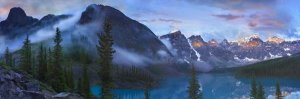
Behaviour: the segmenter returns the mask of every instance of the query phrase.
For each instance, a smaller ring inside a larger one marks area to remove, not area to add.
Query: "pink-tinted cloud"
[[[212,16],[224,19],[224,20],[230,24],[232,23],[231,21],[235,20],[239,20],[239,23],[234,23],[237,25],[243,25],[248,26],[248,28],[254,32],[269,32],[271,31],[275,33],[276,32],[282,32],[287,30],[288,29],[292,28],[291,15],[277,8],[279,4],[279,0],[186,0],[189,2],[198,5],[203,5],[209,7],[222,9],[225,12],[230,14],[213,14]]]
[[[265,14],[260,13],[256,13],[250,16],[249,15],[248,26],[252,29],[258,31],[262,30],[267,31],[284,31],[290,28],[290,18],[289,16],[281,15],[284,13],[274,12],[270,12],[268,13],[263,13]]]
[[[183,0],[194,4],[204,5],[212,7],[215,7],[227,10],[233,10],[240,11],[252,9],[267,9],[271,6],[275,6],[273,5],[277,3],[277,0]]]
[[[224,19],[230,21],[230,20],[234,20],[239,19],[245,17],[241,15],[225,14],[221,14],[215,15],[215,14],[211,16],[213,16]]]

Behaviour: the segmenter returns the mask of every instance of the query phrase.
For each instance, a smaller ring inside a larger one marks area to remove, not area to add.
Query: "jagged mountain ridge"
[[[15,7],[11,9],[8,15],[7,19],[4,20],[0,22],[0,36],[5,36],[10,38],[11,39],[28,34],[31,34],[38,31],[39,30],[48,26],[52,26],[58,22],[65,19],[69,18],[72,15],[56,15],[58,16],[52,15],[48,15],[39,20],[39,19],[31,17],[32,16],[27,16],[25,12],[22,8],[18,7]]]
[[[229,41],[225,39],[221,42],[219,43],[215,40],[213,39],[206,42],[203,39],[200,35],[194,35],[188,38],[185,37],[180,31],[176,31],[176,32],[171,33],[161,36],[161,38],[168,38],[169,41],[172,42],[173,47],[179,52],[182,53],[189,53],[195,56],[195,55],[196,52],[200,55],[196,55],[197,56],[201,59],[201,61],[207,62],[214,65],[219,65],[213,63],[231,63],[227,65],[240,65],[276,58],[287,56],[300,52],[300,45],[299,41],[284,41],[283,39],[276,37],[275,36],[270,38],[266,41],[261,40],[258,35],[256,35],[252,36],[247,39],[243,39],[238,41],[239,42],[229,42]],[[190,49],[194,49],[194,51],[184,50],[181,48]],[[189,59],[196,61],[197,58],[190,57]],[[189,45],[191,46],[177,46],[181,44]],[[188,57],[184,56],[186,57],[179,56],[177,57],[186,58]],[[177,35],[177,39],[173,37]],[[216,66],[219,67],[225,66],[223,65],[221,66]],[[178,35],[180,35],[180,38],[178,38]],[[178,42],[179,41],[183,41],[182,42]]]

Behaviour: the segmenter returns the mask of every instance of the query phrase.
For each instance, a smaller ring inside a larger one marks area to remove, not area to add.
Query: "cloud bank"
[[[99,3],[112,6],[120,10],[130,17],[146,25],[157,35],[161,35],[166,34],[175,29],[180,29],[186,36],[197,35],[203,35],[204,39],[210,39],[214,38],[218,40],[222,40],[226,38],[230,40],[235,40],[242,37],[254,34],[260,34],[264,40],[265,39],[271,36],[280,36],[288,39],[290,38],[299,39],[298,32],[300,24],[300,16],[299,6],[300,2],[296,0],[222,0],[145,0],[79,0],[68,0],[68,3],[62,0],[21,0],[0,0],[0,20],[5,19],[10,8],[17,6],[24,8],[28,14],[38,18],[50,13],[57,14],[72,13],[83,9],[90,4],[95,3]]]

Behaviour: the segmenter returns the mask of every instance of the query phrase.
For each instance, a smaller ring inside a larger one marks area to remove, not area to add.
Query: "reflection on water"
[[[240,79],[237,79],[230,74],[228,73],[218,73],[216,74],[199,74],[198,78],[203,88],[203,94],[205,99],[232,99],[237,98],[248,97],[248,96],[250,92],[250,84],[251,80],[249,79],[244,78]],[[187,90],[188,82],[189,78],[185,76],[182,76],[178,77],[174,77],[166,79],[162,81],[161,80],[161,85],[157,88],[152,89],[150,94],[152,99],[187,99],[188,95]],[[300,89],[300,80],[298,79],[286,78],[261,78],[256,81],[261,82],[264,87],[266,92],[265,92],[267,96],[272,94],[275,93],[275,84],[277,80],[279,80],[282,88],[282,90],[289,92],[299,91]],[[114,94],[118,97],[120,97],[123,99],[143,99],[144,95],[143,90],[135,90],[117,89],[119,90],[114,90]],[[93,86],[91,89],[93,95],[95,95],[99,97],[100,93],[100,87],[98,86]]]

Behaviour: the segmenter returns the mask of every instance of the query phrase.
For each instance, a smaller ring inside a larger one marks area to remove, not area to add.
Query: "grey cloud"
[[[215,14],[211,16],[213,16],[227,20],[233,20],[241,18],[245,17],[243,15],[239,15],[227,14],[221,14],[215,15]]]
[[[293,28],[291,25],[291,19],[292,19],[290,15],[286,14],[283,12],[271,12],[267,13],[263,13],[265,14],[260,13],[256,13],[250,16],[249,17],[248,25],[252,30],[259,31],[276,32],[284,32],[288,29]]]
[[[182,23],[182,21],[173,19],[172,19],[159,18],[157,19],[144,20],[140,20],[138,21],[145,22],[160,22],[173,23]]]
[[[190,3],[202,5],[211,6],[220,8],[230,10],[239,10],[256,9],[262,9],[266,8],[270,6],[273,6],[276,2],[278,0],[183,0],[188,2]]]

